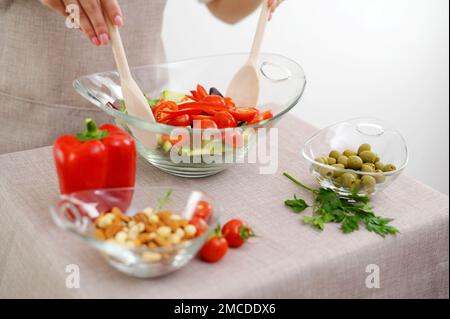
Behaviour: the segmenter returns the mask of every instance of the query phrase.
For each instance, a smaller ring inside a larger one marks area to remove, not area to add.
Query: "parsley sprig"
[[[304,224],[309,224],[320,230],[324,230],[325,224],[332,223],[337,223],[341,224],[341,230],[346,234],[359,230],[361,225],[365,225],[366,229],[383,237],[390,235],[396,235],[400,231],[391,225],[392,219],[380,217],[376,215],[370,203],[370,198],[366,196],[362,196],[358,195],[357,190],[348,196],[342,196],[330,189],[325,188],[313,189],[303,184],[287,173],[284,173],[285,176],[304,189],[312,193],[314,200],[314,205],[308,205],[305,200],[294,197],[294,199],[285,201],[285,205],[291,208],[293,212],[299,214],[304,212],[307,208],[312,207],[314,213],[310,216],[305,216],[303,220]]]

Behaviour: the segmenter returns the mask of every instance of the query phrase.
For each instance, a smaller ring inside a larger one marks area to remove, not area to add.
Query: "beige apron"
[[[33,148],[52,144],[57,136],[64,133],[72,133],[82,130],[84,117],[92,117],[101,122],[110,120],[105,114],[81,98],[73,89],[72,82],[77,77],[97,72],[115,69],[112,53],[110,47],[95,48],[79,30],[67,29],[62,17],[42,6],[38,0],[0,0],[0,154]],[[130,65],[135,66],[161,62],[165,59],[163,45],[160,37],[163,13],[166,0],[120,0],[125,18],[125,26],[121,30]]]

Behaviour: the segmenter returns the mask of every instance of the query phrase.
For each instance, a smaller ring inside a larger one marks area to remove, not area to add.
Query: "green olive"
[[[331,157],[330,157],[328,158],[327,159],[327,164],[329,165],[333,165],[337,163],[337,160],[335,158]]]
[[[334,185],[338,186],[338,187],[342,186],[342,177],[336,177],[334,180]]]
[[[363,164],[363,160],[360,157],[356,156],[350,156],[348,159],[347,167],[356,170],[362,169],[361,168]]]
[[[329,154],[329,157],[333,158],[337,160],[338,160],[339,156],[343,155],[338,151],[336,150],[332,150]]]
[[[321,176],[325,177],[326,178],[330,178],[334,176],[334,172],[333,169],[332,169],[328,167],[321,167],[319,171],[320,171]]]
[[[354,190],[359,191],[361,185],[361,181],[360,179],[356,179],[354,184],[352,188],[352,192]]]
[[[371,145],[369,144],[362,144],[358,149],[358,154],[360,154],[365,151],[371,151],[372,149]]]
[[[375,168],[368,164],[363,164],[361,170],[363,172],[367,172],[371,173],[375,172]]]
[[[361,179],[361,183],[364,188],[368,189],[372,189],[376,186],[377,182],[375,178],[371,176],[363,176]]]
[[[342,164],[333,164],[335,165],[331,165],[335,168],[340,170],[344,170],[345,168],[346,167]],[[343,175],[344,173],[345,172],[338,171],[334,171],[334,175],[335,177],[339,177]]]
[[[377,154],[375,161],[375,163],[381,161],[380,156]]]
[[[366,163],[375,163],[377,158],[377,156],[374,152],[370,151],[365,151],[361,153],[360,154],[360,158]]]
[[[341,176],[342,185],[345,187],[350,188],[354,187],[354,185],[358,182],[356,182],[357,180],[353,174],[349,173],[346,173]]]
[[[376,170],[383,170],[385,166],[385,164],[379,161],[375,163],[375,166]]]
[[[351,150],[346,150],[343,152],[343,156],[344,155],[348,157],[352,156],[356,156],[357,154],[357,153]]]
[[[347,168],[348,162],[348,157],[344,155],[341,155],[338,159],[338,164],[340,164],[344,165],[345,168]]]
[[[390,172],[395,171],[397,170],[396,166],[392,164],[387,164],[389,165],[384,166],[383,171],[386,172]]]
[[[386,181],[386,177],[384,176],[385,175],[379,174],[375,176],[374,177],[379,185],[380,184],[381,184],[385,182]],[[376,169],[376,173],[383,173],[383,170]]]
[[[326,164],[327,164],[327,158],[321,157],[317,158],[314,160],[319,163]]]

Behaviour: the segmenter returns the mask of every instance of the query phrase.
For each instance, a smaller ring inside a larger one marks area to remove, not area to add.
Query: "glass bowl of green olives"
[[[310,171],[322,187],[332,189],[342,195],[348,195],[356,192],[360,195],[373,195],[389,186],[402,172],[406,168],[408,161],[408,150],[406,142],[402,135],[390,125],[381,120],[373,118],[358,118],[333,125],[317,133],[306,141],[302,150],[302,155],[310,165]]]

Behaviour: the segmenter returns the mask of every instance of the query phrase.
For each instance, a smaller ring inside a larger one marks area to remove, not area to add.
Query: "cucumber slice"
[[[179,92],[177,92],[166,90],[162,92],[162,99],[173,102],[177,103],[181,103],[184,99],[186,96],[186,94]]]
[[[168,141],[166,141],[162,143],[161,147],[163,151],[167,153],[170,152],[171,148],[172,150],[172,144]]]

